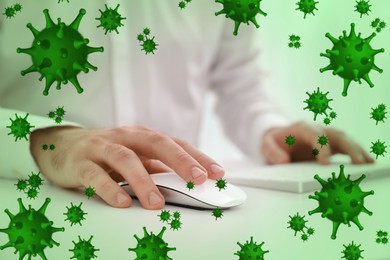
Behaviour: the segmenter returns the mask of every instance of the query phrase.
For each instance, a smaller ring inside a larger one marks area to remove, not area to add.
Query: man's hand
[[[202,184],[207,178],[218,179],[224,177],[224,170],[212,159],[195,148],[190,144],[176,138],[170,137],[141,126],[106,129],[89,129],[63,126],[35,130],[30,137],[30,150],[40,171],[51,181],[63,187],[71,188],[92,186],[100,197],[112,206],[122,208],[131,206],[132,198],[116,182],[126,180],[134,191],[144,208],[149,209],[161,209],[164,205],[164,198],[148,174],[173,170],[187,182],[192,181],[196,184]],[[55,144],[55,151],[45,151],[41,148],[43,144]]]
[[[324,128],[320,126],[303,122],[299,122],[286,127],[279,127],[268,130],[264,135],[261,150],[267,163],[274,164],[286,163],[294,161],[314,160],[315,158],[311,151],[315,148],[319,149],[319,153],[316,158],[320,164],[329,164],[329,159],[331,155],[340,153],[345,154],[351,157],[352,163],[358,164],[375,162],[375,161],[366,153],[362,147],[342,132],[338,130],[330,128]],[[290,134],[296,138],[296,142],[290,148],[285,142],[285,138]],[[329,141],[327,145],[321,148],[321,145],[317,143],[318,139],[321,135],[327,136]]]

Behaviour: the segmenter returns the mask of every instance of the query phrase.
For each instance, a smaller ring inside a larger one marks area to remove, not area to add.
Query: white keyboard
[[[252,162],[227,162],[223,164],[225,168],[226,174],[225,178],[233,184],[286,191],[300,193],[309,192],[322,189],[320,183],[314,179],[314,175],[318,174],[322,179],[326,180],[331,177],[334,171],[337,178],[340,172],[340,165],[344,164],[344,172],[345,176],[351,175],[351,180],[358,179],[362,174],[366,174],[366,179],[379,178],[388,178],[390,185],[390,161],[377,161],[373,164],[366,164],[356,165],[349,163],[345,162],[333,162],[329,165],[324,166],[314,162],[293,163],[280,165],[268,166],[259,165]]]

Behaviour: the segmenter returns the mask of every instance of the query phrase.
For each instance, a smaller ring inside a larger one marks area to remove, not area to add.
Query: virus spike
[[[39,31],[30,23],[29,23],[25,26],[30,29],[30,30],[33,34],[34,38],[35,37],[38,35]]]
[[[46,198],[45,202],[44,203],[38,211],[39,212],[42,214],[45,214],[48,204],[52,201],[51,200],[50,198]]]
[[[337,231],[340,225],[340,222],[333,222],[332,232],[331,237],[332,239],[336,239],[336,237]]]
[[[62,19],[58,18],[58,23],[59,27],[57,33],[56,31],[56,35],[59,39],[63,39],[65,38],[64,33],[64,28],[66,27],[65,23],[61,22],[61,20]]]
[[[309,216],[310,215],[317,213],[322,212],[322,209],[319,207],[317,207],[317,208],[308,212]],[[308,195],[310,196],[312,195]],[[312,197],[308,197],[310,198]]]
[[[47,75],[46,78],[45,89],[44,87],[43,95],[47,96],[50,88],[52,84],[53,84],[55,80],[54,76],[50,75]]]
[[[333,66],[330,64],[325,67],[320,69],[320,71],[321,73],[325,71],[332,70],[333,70]],[[330,54],[323,54],[321,53],[320,57],[321,56],[329,57],[327,56],[329,55],[330,58]]]
[[[340,65],[332,72],[334,76],[335,75],[336,75],[344,71],[345,71],[344,67]]]
[[[334,44],[336,44],[339,40],[331,35],[330,33],[326,33],[325,36]]]
[[[49,11],[48,9],[44,9],[43,11],[45,18],[46,24],[46,28],[51,28],[55,26],[55,24],[53,20],[52,20],[50,16]]]
[[[334,213],[333,209],[329,208],[327,208],[326,211],[321,214],[321,217],[324,218],[333,214]]]
[[[374,213],[370,211],[363,206],[361,212],[363,212],[369,215],[370,216],[374,215],[372,214]],[[368,194],[368,195],[372,195],[374,193],[370,194],[372,193]]]
[[[363,80],[365,80],[369,85],[371,89],[372,87],[373,89],[374,85],[371,80],[368,74],[366,74],[362,76]]]
[[[103,52],[104,50],[104,48],[102,47],[91,47],[87,46],[87,53],[89,54],[97,52]]]
[[[21,75],[23,76],[29,73],[34,72],[38,72],[39,70],[35,65],[31,65],[30,67],[26,69],[21,71]]]
[[[321,178],[317,173],[314,177],[319,183],[320,181],[321,186],[323,187],[328,183],[326,181]]]
[[[342,96],[347,96],[347,94],[348,88],[351,82],[351,80],[349,79],[344,79],[344,84],[342,94]]]
[[[87,61],[85,65],[86,68],[91,69],[94,71],[97,71],[98,68],[97,67],[92,65],[92,64]]]
[[[75,47],[73,48],[79,49],[84,46],[85,46],[89,43],[89,39],[81,39],[83,40],[78,40],[74,41],[73,46]]]
[[[79,28],[79,26],[83,17],[86,13],[86,10],[82,8],[83,9],[80,9],[78,14],[74,21],[68,26],[72,27],[72,28],[77,31]]]
[[[4,210],[4,211],[8,216],[11,220],[14,216],[8,209],[7,209]]]
[[[73,69],[76,70],[83,71],[84,73],[88,73],[89,70],[85,67],[80,64],[79,62],[75,61],[72,66]]]
[[[82,93],[83,91],[83,90],[80,85],[78,81],[77,77],[73,77],[75,78],[70,78],[69,81],[73,84],[76,89],[78,93]]]
[[[357,216],[356,216],[352,218],[351,221],[356,224],[356,225],[359,229],[360,231],[364,229],[365,228],[361,225]]]

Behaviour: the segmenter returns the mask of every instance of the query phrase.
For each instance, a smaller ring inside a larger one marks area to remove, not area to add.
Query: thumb
[[[262,148],[262,152],[265,159],[267,163],[274,164],[290,163],[291,159],[289,153],[286,151],[281,147],[279,145],[274,138],[270,137],[266,137],[263,141]]]

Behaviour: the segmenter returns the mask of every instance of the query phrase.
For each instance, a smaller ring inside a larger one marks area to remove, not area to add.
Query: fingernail
[[[212,172],[216,174],[222,172],[224,172],[224,169],[220,166],[216,164],[212,164],[210,167]]]
[[[192,177],[195,179],[203,175],[207,175],[206,174],[203,170],[198,167],[193,167],[192,170]]]
[[[156,194],[156,193],[152,191],[149,196],[149,203],[150,205],[154,205],[160,203],[162,201],[161,197]]]
[[[117,195],[117,200],[118,204],[121,204],[128,199],[124,194],[120,193]]]

